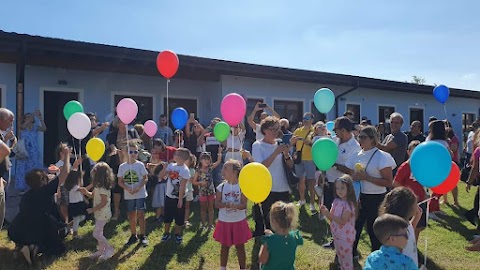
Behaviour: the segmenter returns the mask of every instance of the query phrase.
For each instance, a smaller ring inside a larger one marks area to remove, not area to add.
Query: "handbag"
[[[299,178],[296,175],[294,171],[294,168],[289,168],[289,167],[285,159],[283,159],[283,167],[285,172],[286,178],[287,176],[287,181],[290,187],[292,188],[296,187],[299,182]]]
[[[13,148],[12,150],[15,154],[16,159],[19,160],[24,160],[29,159],[29,155],[26,149],[25,143],[24,139],[19,139]]]
[[[302,161],[302,152],[304,145],[305,147],[305,142],[303,141],[301,149],[295,153],[294,158],[294,164],[300,164]],[[311,132],[311,129],[307,134],[304,139],[305,140]]]

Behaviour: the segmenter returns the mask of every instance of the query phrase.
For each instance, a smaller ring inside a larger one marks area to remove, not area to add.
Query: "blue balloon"
[[[326,123],[326,127],[329,132],[331,133],[335,132],[333,131],[335,123],[332,121],[330,121]]]
[[[446,147],[439,143],[434,141],[429,141],[419,144],[414,150],[410,159],[410,165],[412,173],[416,180],[425,187],[435,187],[441,184],[449,176],[451,168],[451,156]]]
[[[445,104],[445,103],[449,97],[450,91],[448,87],[444,85],[437,85],[433,90],[433,94],[436,100],[443,104]]]
[[[332,109],[335,102],[335,96],[333,92],[329,89],[327,88],[321,88],[315,93],[314,98],[314,103],[318,111],[325,114],[329,112]]]
[[[177,129],[183,129],[185,126],[188,120],[188,113],[184,108],[180,107],[174,109],[171,116],[171,120],[176,130]]]

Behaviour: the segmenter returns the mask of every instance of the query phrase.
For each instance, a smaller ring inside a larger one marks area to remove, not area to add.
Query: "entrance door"
[[[199,119],[198,118],[197,105],[197,100],[195,99],[191,99],[173,98],[169,98],[168,110],[169,114],[168,114],[170,118],[173,110],[179,107],[183,107],[189,114],[194,112],[195,118]],[[164,98],[164,108],[167,108],[167,100],[168,99]],[[174,129],[173,127],[173,123],[169,120],[169,124],[172,129]],[[165,114],[166,116],[166,111]]]
[[[70,135],[67,129],[67,124],[63,114],[63,108],[66,103],[71,100],[78,100],[78,93],[70,92],[44,91],[44,117],[47,127],[44,138],[44,151],[43,158],[44,164],[54,164],[58,161],[55,155],[56,146],[61,142],[66,142],[70,141]]]

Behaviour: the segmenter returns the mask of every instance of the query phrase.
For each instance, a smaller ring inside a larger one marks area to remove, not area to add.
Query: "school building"
[[[158,121],[158,116],[166,111],[166,80],[158,73],[155,62],[158,52],[138,49],[5,32],[0,31],[0,104],[14,112],[18,116],[25,112],[32,112],[38,107],[43,114],[48,130],[40,136],[39,141],[45,165],[54,162],[53,149],[58,142],[68,136],[63,112],[63,105],[74,98],[83,104],[86,112],[96,112],[100,121],[113,112],[115,104],[124,97],[132,97],[139,106],[138,123],[151,119]],[[400,112],[405,118],[403,129],[407,130],[412,120],[420,120],[426,130],[429,116],[435,116],[441,119],[445,118],[444,108],[432,95],[433,86],[422,85],[349,75],[243,63],[183,55],[179,55],[180,64],[179,71],[169,84],[169,110],[181,106],[192,112],[204,123],[208,123],[210,119],[220,115],[220,102],[226,94],[234,92],[244,95],[248,101],[247,116],[257,101],[266,102],[293,124],[299,122],[304,112],[313,111],[317,119],[324,118],[331,120],[349,110],[354,112],[358,123],[363,115],[372,120],[372,125],[384,121],[394,111]],[[453,88],[447,104],[448,119],[459,137],[480,113],[480,92]],[[336,106],[327,116],[321,116],[315,109],[313,103],[314,92],[323,87],[329,88],[336,94]]]

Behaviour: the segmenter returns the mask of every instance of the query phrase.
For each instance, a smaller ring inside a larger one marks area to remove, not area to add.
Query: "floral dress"
[[[19,191],[25,191],[29,189],[26,183],[25,178],[26,173],[32,169],[37,168],[41,169],[43,166],[40,160],[38,140],[38,127],[34,126],[31,130],[25,129],[21,132],[21,139],[23,139],[25,143],[25,147],[28,153],[29,157],[28,159],[20,160],[16,160],[15,173],[15,189]]]
[[[207,196],[214,195],[215,193],[215,187],[214,187],[212,171],[213,171],[211,167],[209,167],[207,172],[205,172],[201,169],[198,170],[199,176],[197,181],[201,183],[206,182],[209,184],[206,186],[199,186],[199,196],[205,197]]]

